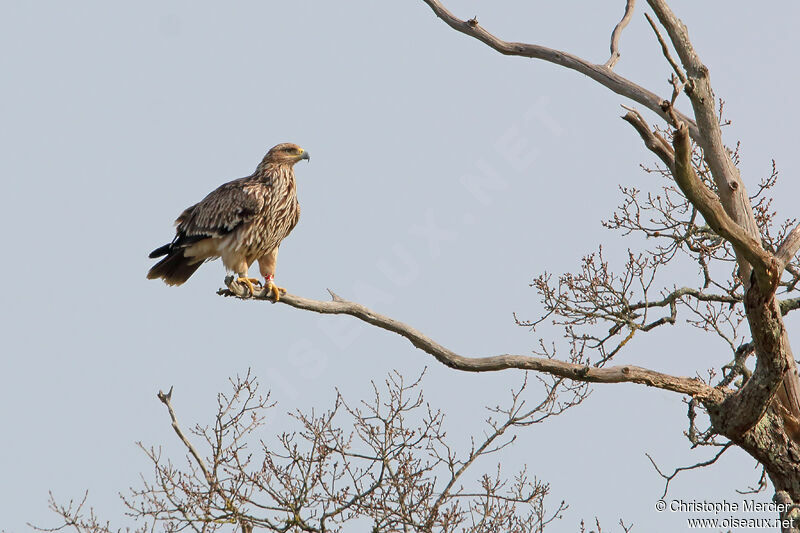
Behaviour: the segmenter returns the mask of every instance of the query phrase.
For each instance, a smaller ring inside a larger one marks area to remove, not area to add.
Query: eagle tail
[[[195,259],[186,257],[182,248],[166,251],[169,245],[165,245],[151,253],[149,257],[157,257],[161,255],[168,254],[165,258],[160,261],[149,270],[147,276],[148,279],[155,279],[162,278],[167,285],[180,285],[187,281],[192,275],[204,262]],[[161,251],[164,249],[163,253],[154,254]]]
[[[168,243],[154,250],[149,254],[148,258],[155,258],[166,255],[170,252],[172,247],[172,243]]]

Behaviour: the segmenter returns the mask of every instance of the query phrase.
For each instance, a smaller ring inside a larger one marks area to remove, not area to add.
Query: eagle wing
[[[265,201],[263,191],[251,176],[226,183],[210,193],[200,202],[186,209],[176,220],[177,232],[175,245],[180,241],[184,244],[211,237],[221,237],[230,233],[242,225],[252,220],[263,210]],[[256,188],[260,189],[261,194],[257,194]]]

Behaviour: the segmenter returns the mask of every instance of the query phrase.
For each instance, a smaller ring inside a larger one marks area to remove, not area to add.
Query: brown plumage
[[[271,148],[252,175],[223,184],[198,203],[184,210],[176,221],[176,235],[172,242],[149,253],[151,258],[167,255],[149,270],[148,279],[162,279],[169,285],[182,285],[205,261],[221,257],[226,269],[238,275],[237,281],[247,286],[254,293],[253,282],[260,282],[247,276],[249,266],[258,260],[260,272],[275,297],[279,298],[281,289],[272,283],[280,243],[294,228],[299,218],[300,210],[296,195],[296,186],[293,165],[303,159],[309,160],[309,154],[296,144],[284,143]]]

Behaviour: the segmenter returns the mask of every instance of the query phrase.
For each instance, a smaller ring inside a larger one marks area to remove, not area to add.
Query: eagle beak
[[[307,151],[303,151],[302,155],[300,157],[301,160],[305,160],[310,161],[310,156],[308,152]]]

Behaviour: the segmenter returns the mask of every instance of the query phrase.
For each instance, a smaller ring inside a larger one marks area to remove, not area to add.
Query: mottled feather
[[[262,181],[254,176],[250,176],[229,182],[221,186],[208,195],[200,202],[186,209],[176,220],[177,234],[189,236],[199,235],[220,237],[229,233],[243,224],[252,220],[263,210],[268,194],[265,194],[270,186],[269,179]]]

